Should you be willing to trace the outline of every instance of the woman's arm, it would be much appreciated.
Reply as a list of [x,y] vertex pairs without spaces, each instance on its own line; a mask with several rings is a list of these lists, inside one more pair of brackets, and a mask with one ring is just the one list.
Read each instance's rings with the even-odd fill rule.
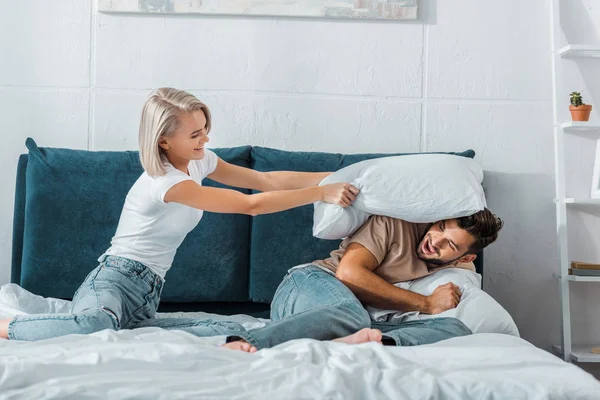
[[234,165],[226,162],[219,158],[215,171],[208,176],[208,178],[229,186],[256,190],[264,192],[279,190],[286,190],[299,189],[317,185],[332,172],[315,173],[284,171],[262,172]]
[[234,213],[252,215],[252,216],[277,212],[313,203],[319,201],[323,201],[345,207],[351,205],[358,193],[358,189],[348,183],[339,183],[321,186],[314,186],[302,189],[281,191],[274,191],[250,195],[244,194],[234,190],[213,188],[201,186],[190,179],[179,183],[170,188],[164,196],[164,202],[175,202],[206,211],[218,213]]
[[267,172],[270,178],[280,190],[298,189],[311,186],[315,186],[328,176],[332,174],[332,172],[320,172],[316,173],[306,172],[280,171],[275,171],[271,172]]

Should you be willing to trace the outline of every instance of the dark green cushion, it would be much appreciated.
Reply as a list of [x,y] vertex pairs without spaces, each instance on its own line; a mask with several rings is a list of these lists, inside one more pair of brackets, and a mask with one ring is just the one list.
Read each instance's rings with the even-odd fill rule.
[[[89,272],[98,265],[97,259],[110,245],[110,241],[115,232],[127,192],[142,172],[137,151],[99,152],[53,148],[39,148],[31,138],[26,141],[29,152],[26,173],[25,221],[23,231],[23,246],[19,283],[26,289],[43,296],[70,298]],[[198,227],[189,234],[178,251],[172,268],[167,274],[162,300],[167,302],[248,301],[248,267],[250,216],[206,213]],[[226,161],[240,166],[249,167],[250,146],[225,149],[214,149],[215,153]],[[206,186],[217,186],[213,181],[205,180]]]
[[[339,246],[340,240],[323,240],[312,237],[313,206],[310,205],[279,213],[258,216],[253,219],[252,228],[250,262],[250,298],[257,302],[270,302],[277,287],[288,269],[296,265],[328,257],[330,252]],[[251,153],[252,168],[261,171],[271,171],[282,170],[316,172],[334,171],[363,160],[381,157],[407,154],[355,154],[349,155],[312,152],[292,152],[260,147],[253,147]],[[472,158],[476,155],[472,149],[459,153],[446,153]]]
[[[126,193],[142,172],[137,152],[97,152],[37,147],[31,138],[26,142],[30,152],[19,159],[15,205],[12,281],[37,294],[55,297],[70,298],[87,273],[97,265],[97,259],[108,247],[116,228]],[[168,274],[162,300],[164,308],[171,304],[180,308],[185,301],[195,308],[230,313],[255,311],[247,301],[268,302],[288,268],[298,264],[326,257],[340,242],[312,238],[312,205],[281,213],[257,217],[252,222],[252,237],[250,233],[251,218],[243,215],[217,215],[206,212],[199,226],[188,235],[176,255],[173,267]],[[288,152],[263,148],[245,147],[215,150],[218,156],[231,163],[264,171],[278,170],[333,171],[362,160],[393,154],[342,155],[338,154]],[[458,155],[474,157],[474,151],[466,151]],[[481,253],[475,265],[481,273]],[[205,180],[207,186],[221,186]]]

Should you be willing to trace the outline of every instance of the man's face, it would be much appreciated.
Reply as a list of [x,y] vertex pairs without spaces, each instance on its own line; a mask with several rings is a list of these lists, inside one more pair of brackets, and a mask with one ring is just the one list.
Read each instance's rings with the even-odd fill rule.
[[431,226],[417,247],[417,254],[420,259],[432,264],[444,265],[449,264],[455,261],[462,262],[469,262],[475,258],[471,255],[465,255],[471,245],[475,242],[475,238],[464,229],[459,228],[455,219],[440,221]]

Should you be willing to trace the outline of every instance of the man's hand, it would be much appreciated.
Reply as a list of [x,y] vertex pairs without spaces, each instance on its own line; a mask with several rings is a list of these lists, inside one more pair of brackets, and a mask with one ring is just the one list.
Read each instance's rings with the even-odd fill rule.
[[460,301],[461,293],[459,287],[451,282],[446,283],[446,284],[438,286],[431,295],[426,297],[425,308],[423,312],[427,314],[438,314],[456,307]]

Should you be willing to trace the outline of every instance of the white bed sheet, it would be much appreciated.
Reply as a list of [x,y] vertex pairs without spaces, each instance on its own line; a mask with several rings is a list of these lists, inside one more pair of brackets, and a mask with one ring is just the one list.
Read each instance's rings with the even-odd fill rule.
[[[222,338],[199,338],[184,332],[147,328],[131,331],[104,331],[89,335],[73,335],[32,343],[0,340],[0,399],[78,399],[99,398],[122,399],[442,399],[600,399],[600,383],[590,375],[519,338],[500,334],[479,334],[447,340],[432,345],[411,347],[387,347],[375,344],[351,345],[302,339],[250,354],[219,348]],[[0,291],[0,314],[28,313],[44,303],[56,311],[69,304],[58,300],[51,305],[46,301],[6,285]],[[250,327],[261,326],[265,321],[246,316],[232,318]],[[19,308],[25,304],[33,307],[26,310]]]

